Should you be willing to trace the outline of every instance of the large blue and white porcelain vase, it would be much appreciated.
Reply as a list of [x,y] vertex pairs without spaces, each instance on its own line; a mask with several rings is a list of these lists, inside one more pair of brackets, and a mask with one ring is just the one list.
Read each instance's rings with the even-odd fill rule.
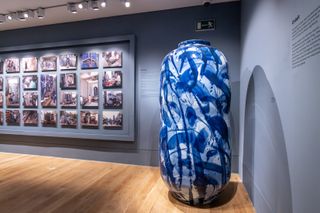
[[210,47],[210,42],[201,40],[189,40],[180,43],[177,49],[172,51],[164,58],[161,69],[160,96],[161,119],[160,142],[160,168],[162,178],[168,186],[171,193],[175,198],[185,203],[192,205],[206,205],[213,201],[225,187],[230,179],[231,169],[231,151],[229,137],[229,112],[231,95],[228,72],[228,65],[225,56],[218,49]]

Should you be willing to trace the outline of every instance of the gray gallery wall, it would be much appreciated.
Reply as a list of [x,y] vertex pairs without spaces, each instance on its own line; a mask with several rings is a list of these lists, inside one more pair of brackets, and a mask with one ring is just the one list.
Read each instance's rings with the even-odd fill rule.
[[[164,11],[116,17],[61,24],[0,32],[0,47],[72,40],[91,38],[135,34],[136,40],[136,142],[121,142],[50,138],[42,137],[32,137],[0,135],[0,151],[46,155],[127,163],[149,165],[158,165],[158,146],[159,112],[158,100],[159,88],[159,75],[162,58],[170,51],[177,47],[178,42],[188,39],[197,38],[209,40],[213,45],[224,52],[229,62],[231,82],[233,95],[232,106],[232,122],[233,166],[235,172],[238,167],[238,131],[239,115],[238,110],[239,106],[240,52],[240,2],[236,2],[217,4],[206,7],[201,6]],[[195,32],[195,21],[214,17],[216,21],[216,31]]]
[[[298,68],[292,67],[292,29],[304,20],[312,11],[320,11],[320,0],[309,0],[305,1],[293,0],[242,0],[241,20],[241,73],[240,96],[240,170],[243,180],[258,213],[318,212],[320,207],[319,197],[320,189],[318,182],[320,177],[319,163],[320,139],[319,123],[320,119],[320,89],[319,78],[320,54],[310,57]],[[302,33],[310,33],[311,29],[305,28]],[[317,17],[319,26],[319,15],[308,17]]]
[[245,120],[244,127],[243,164],[243,178],[244,184],[256,209],[260,213],[276,212],[283,213],[292,212],[292,201],[291,186],[286,148],[282,125],[277,101],[270,85],[266,77],[265,72],[260,66],[256,66],[249,81],[246,99]]

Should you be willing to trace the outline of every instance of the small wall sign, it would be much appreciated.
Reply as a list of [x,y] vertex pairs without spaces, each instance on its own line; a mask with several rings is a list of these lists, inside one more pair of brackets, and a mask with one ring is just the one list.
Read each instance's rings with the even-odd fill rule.
[[201,20],[196,22],[196,31],[206,31],[215,30],[215,19],[211,19],[209,20]]

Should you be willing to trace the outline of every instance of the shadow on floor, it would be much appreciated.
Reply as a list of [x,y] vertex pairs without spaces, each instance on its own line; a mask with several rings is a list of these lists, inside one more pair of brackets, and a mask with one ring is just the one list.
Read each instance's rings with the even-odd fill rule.
[[[205,209],[214,208],[218,208],[225,205],[231,201],[234,197],[237,191],[239,182],[234,181],[230,181],[224,190],[211,204],[198,206],[194,206],[191,208],[198,208]],[[186,207],[190,208],[190,206],[174,198],[172,194],[169,191],[168,193],[168,198],[170,201],[172,203],[178,208],[181,210]]]

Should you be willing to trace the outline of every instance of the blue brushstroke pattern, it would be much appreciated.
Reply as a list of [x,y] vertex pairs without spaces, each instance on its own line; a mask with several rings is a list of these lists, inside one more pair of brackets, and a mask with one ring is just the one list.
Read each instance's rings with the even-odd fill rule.
[[231,153],[229,137],[229,115],[231,95],[228,72],[228,66],[225,56],[218,50],[207,45],[209,42],[198,40],[190,40],[181,43],[178,48],[167,55],[164,59],[162,65],[160,79],[160,110],[162,125],[160,131],[160,166],[161,176],[175,197],[184,202],[193,205],[198,205],[210,203],[224,188],[230,179],[231,169]]

